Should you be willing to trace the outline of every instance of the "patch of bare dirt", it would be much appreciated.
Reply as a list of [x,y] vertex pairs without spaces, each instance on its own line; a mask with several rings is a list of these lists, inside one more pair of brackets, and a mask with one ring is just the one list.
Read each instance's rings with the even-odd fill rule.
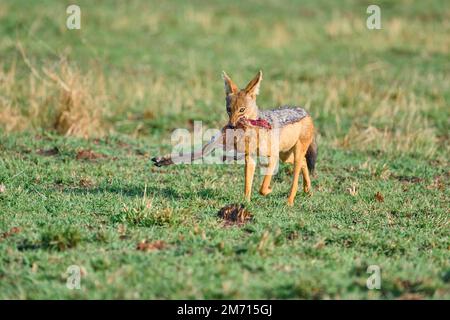
[[415,293],[406,293],[396,298],[399,300],[422,300],[426,298],[422,295]]
[[5,239],[10,237],[21,232],[21,228],[17,227],[13,227],[8,231],[1,234],[0,235],[0,239]]
[[106,158],[106,155],[99,153],[97,153],[89,149],[87,150],[81,150],[77,152],[76,159],[79,160],[95,160],[103,158]]
[[54,156],[59,154],[59,149],[56,147],[52,147],[54,148],[46,149],[39,149],[35,152],[38,154],[44,156]]
[[374,197],[376,201],[380,202],[384,202],[384,196],[378,191],[375,195]]
[[149,242],[146,240],[142,240],[142,241],[138,243],[136,249],[140,251],[144,251],[145,252],[162,250],[166,248],[168,246],[167,245],[164,241],[160,240],[152,241],[154,242]]

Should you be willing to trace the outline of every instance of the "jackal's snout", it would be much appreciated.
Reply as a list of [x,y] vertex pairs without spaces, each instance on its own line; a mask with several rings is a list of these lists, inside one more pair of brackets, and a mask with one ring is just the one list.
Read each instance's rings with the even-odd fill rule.
[[244,116],[236,115],[238,116],[231,115],[227,126],[231,129],[236,129],[239,125],[241,123],[245,120],[245,118]]

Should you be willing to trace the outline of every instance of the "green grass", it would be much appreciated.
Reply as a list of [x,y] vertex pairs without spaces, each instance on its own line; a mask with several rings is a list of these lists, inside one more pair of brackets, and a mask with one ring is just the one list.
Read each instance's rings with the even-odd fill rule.
[[[153,2],[141,1],[78,1],[82,11],[82,30],[72,31],[65,29],[65,3],[54,1],[3,1],[0,5],[0,186],[0,253],[0,299],[123,298],[369,298],[450,298],[449,157],[449,8],[444,1],[419,2],[399,1],[380,1],[383,30],[372,31],[365,29],[366,9],[371,2],[363,1],[280,1],[233,3],[226,1]],[[283,103],[304,104],[313,116],[319,135],[319,155],[311,198],[299,192],[294,207],[285,206],[291,179],[288,166],[283,165],[273,181],[274,192],[265,198],[256,193],[261,177],[256,177],[252,202],[246,204],[255,219],[241,227],[226,227],[216,214],[223,205],[243,202],[243,168],[239,165],[176,166],[160,169],[152,168],[149,157],[170,151],[170,134],[174,128],[190,128],[193,120],[202,120],[207,127],[218,127],[226,121],[221,70],[226,70],[241,87],[260,69],[265,73],[258,102],[263,109]],[[84,112],[73,121],[88,138],[59,135],[54,123],[64,100],[61,85],[47,76],[44,69],[54,72],[75,91],[72,103]],[[66,289],[67,268],[73,264],[82,267],[81,291]],[[367,267],[374,264],[381,267],[381,290],[366,289]],[[143,239],[150,243],[161,240],[166,244],[159,250],[137,250]],[[91,160],[76,159],[81,150],[91,150],[102,157]],[[20,51],[20,45],[29,61],[28,66]]]

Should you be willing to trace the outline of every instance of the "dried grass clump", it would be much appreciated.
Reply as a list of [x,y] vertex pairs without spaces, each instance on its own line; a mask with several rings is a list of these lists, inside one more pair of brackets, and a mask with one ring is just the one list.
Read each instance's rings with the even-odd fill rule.
[[9,105],[2,104],[2,99],[0,99],[0,126],[5,132],[18,131],[24,130],[27,126],[27,121],[17,110],[13,108]]
[[99,86],[90,75],[83,75],[79,72],[70,68],[67,63],[63,63],[60,67],[60,74],[46,70],[46,74],[60,86],[59,95],[55,109],[55,119],[52,127],[59,133],[68,136],[74,136],[85,137],[100,136],[105,133],[105,128],[103,118],[103,113],[106,103],[106,96],[103,86]]
[[375,149],[385,152],[394,152],[405,153],[412,152],[421,153],[428,157],[434,156],[437,147],[436,138],[433,130],[429,128],[424,128],[416,130],[392,130],[387,128],[379,129],[373,126],[361,127],[355,125],[350,128],[348,133],[343,139],[338,141],[337,145],[345,148],[361,150],[371,150]]
[[[408,153],[421,153],[427,157],[431,157],[436,153],[439,143],[436,129],[429,122],[424,113],[431,108],[423,99],[418,99],[413,95],[409,95],[399,88],[394,88],[385,95],[381,97],[377,105],[370,112],[369,108],[365,113],[371,115],[364,125],[356,123],[356,120],[342,139],[338,139],[337,146],[353,149],[364,150],[376,149],[385,152]],[[372,101],[378,101],[375,97]]]
[[8,69],[0,66],[0,127],[7,132],[34,129],[54,130],[62,135],[84,137],[95,137],[102,136],[106,131],[107,127],[104,120],[104,114],[108,103],[105,87],[105,82],[102,74],[90,72],[83,73],[75,66],[69,64],[65,59],[61,59],[56,65],[37,68],[28,59],[22,46],[18,44],[18,49],[22,56],[23,62],[29,70],[28,76],[18,78],[16,71],[16,61]]
[[8,71],[4,70],[4,68],[0,68],[0,128],[3,128],[6,132],[17,131],[25,129],[27,121],[26,120],[19,111],[19,110],[13,107],[14,103],[11,96],[14,91],[14,83],[16,75],[16,64],[14,63]]

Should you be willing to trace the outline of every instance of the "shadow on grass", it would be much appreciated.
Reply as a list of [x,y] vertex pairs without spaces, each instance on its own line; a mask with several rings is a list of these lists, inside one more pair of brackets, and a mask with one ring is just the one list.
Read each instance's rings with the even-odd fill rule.
[[[168,200],[188,200],[201,199],[205,200],[215,198],[218,200],[226,200],[225,196],[218,193],[216,189],[208,188],[202,189],[198,191],[191,190],[182,192],[171,186],[147,186],[147,197],[154,197],[164,198]],[[63,189],[63,192],[76,195],[85,195],[89,194],[96,195],[100,195],[115,194],[130,197],[143,197],[145,188],[145,186],[130,185],[118,186],[111,185],[113,186],[102,186],[91,188],[67,188]]]

